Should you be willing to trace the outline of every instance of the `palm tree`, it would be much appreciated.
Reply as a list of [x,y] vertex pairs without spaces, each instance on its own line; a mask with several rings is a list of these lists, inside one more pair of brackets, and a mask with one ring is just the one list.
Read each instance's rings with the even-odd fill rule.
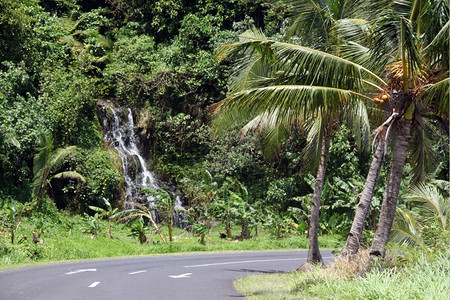
[[53,179],[72,179],[85,182],[84,176],[75,171],[65,171],[57,173],[61,168],[68,157],[75,154],[76,150],[76,146],[70,146],[63,148],[54,149],[52,136],[48,133],[41,133],[40,140],[41,146],[37,148],[38,152],[34,158],[34,164],[33,168],[34,176],[32,194],[33,199],[36,199],[36,203],[39,204],[47,187],[48,187]]
[[448,2],[442,1],[421,1],[417,0],[410,3],[397,4],[393,3],[387,7],[383,18],[374,21],[373,26],[379,30],[374,31],[373,38],[379,47],[372,47],[372,53],[374,58],[385,57],[382,61],[386,61],[386,65],[389,94],[384,104],[390,116],[385,123],[392,127],[396,134],[393,144],[393,155],[378,225],[370,251],[371,255],[384,255],[384,249],[387,243],[395,215],[397,201],[403,170],[407,156],[408,148],[412,145],[410,158],[413,169],[413,180],[422,181],[427,170],[426,161],[430,157],[429,128],[431,124],[426,118],[431,116],[437,118],[448,118],[449,81],[448,76],[448,47],[442,46],[445,39],[448,44],[449,12]]
[[[258,114],[243,128],[243,132],[247,132],[251,128],[262,127],[269,132],[268,144],[272,146],[280,142],[285,134],[295,127],[300,128],[306,124],[308,135],[308,155],[305,160],[312,166],[317,166],[317,172],[311,210],[311,215],[308,233],[309,239],[309,247],[308,262],[313,263],[322,262],[318,245],[318,227],[320,208],[320,200],[325,180],[327,162],[331,136],[337,125],[345,112],[353,112],[357,117],[353,118],[358,142],[364,140],[364,131],[360,127],[367,129],[363,124],[367,122],[365,108],[360,101],[356,101],[354,106],[347,105],[348,100],[352,97],[364,96],[355,94],[348,89],[334,89],[330,81],[321,74],[314,74],[304,68],[308,63],[317,60],[311,57],[317,56],[318,68],[329,66],[324,60],[337,58],[316,50],[295,45],[270,41],[261,32],[253,31],[240,36],[244,41],[239,44],[223,46],[218,52],[219,61],[240,47],[249,48],[260,56],[241,65],[241,75],[236,79],[240,84],[233,85],[247,94],[251,88],[267,87],[266,91],[273,94],[275,98],[284,94],[287,99],[283,99],[279,104],[273,103],[272,107],[253,108],[255,103],[231,109],[221,107],[222,103],[217,104],[214,108],[216,112],[220,110],[231,111],[234,120],[238,119],[232,110],[241,110],[247,115]],[[289,32],[302,31],[303,42],[336,53],[338,37],[335,32],[327,33],[338,26],[338,22],[342,20],[352,21],[346,18],[354,15],[359,1],[347,1],[353,3],[344,7],[346,3],[336,3],[332,1],[294,1],[299,12]],[[344,87],[353,87],[354,82],[348,81],[348,74],[339,78],[336,83]],[[303,106],[295,103],[298,96],[312,102]],[[306,24],[312,25],[313,33],[303,31]],[[353,68],[350,64],[345,66],[338,61],[338,67]],[[349,73],[363,71],[357,68]],[[338,99],[338,103],[331,101],[333,97]],[[314,22],[321,22],[319,26],[314,26]],[[223,127],[223,122],[219,122],[219,127]],[[297,57],[291,58],[289,52]],[[297,89],[302,95],[295,94]],[[293,90],[292,95],[286,95]],[[238,97],[247,97],[242,94]],[[250,40],[247,45],[246,39]]]
[[[448,23],[448,5],[443,1],[433,2],[423,1],[421,7],[429,6],[433,7],[432,13],[416,13],[418,1],[414,1],[413,8],[409,7],[412,16],[431,19],[436,18],[436,22],[426,23],[413,27],[418,21],[409,21],[402,17],[398,17],[399,22],[385,17],[363,25],[373,27],[371,38],[366,39],[366,46],[354,42],[346,44],[346,48],[339,48],[339,56],[307,47],[270,40],[257,32],[248,32],[243,34],[239,43],[223,46],[218,52],[218,60],[241,53],[244,49],[258,54],[265,59],[257,59],[241,65],[248,82],[241,91],[236,92],[213,107],[214,112],[239,110],[253,117],[263,113],[274,116],[274,122],[281,123],[294,111],[299,111],[304,116],[323,117],[345,105],[351,106],[359,101],[370,101],[382,107],[389,117],[376,131],[376,137],[383,143],[388,144],[389,133],[395,133],[393,158],[379,224],[371,253],[375,255],[382,255],[391,228],[403,169],[408,147],[412,139],[412,133],[416,133],[417,145],[422,145],[422,151],[418,151],[414,172],[425,171],[422,163],[428,152],[423,148],[426,128],[424,118],[430,113],[439,118],[448,118],[448,48],[437,46],[444,45],[442,39],[448,38]],[[265,64],[276,71],[265,77],[258,77],[256,71]],[[377,182],[377,171],[369,173],[367,182]],[[393,16],[404,11],[391,4],[389,7]],[[365,32],[360,26],[353,26],[354,31]],[[428,34],[434,34],[435,38],[430,40]],[[420,48],[415,42],[422,43]],[[345,28],[351,33],[350,27]]]

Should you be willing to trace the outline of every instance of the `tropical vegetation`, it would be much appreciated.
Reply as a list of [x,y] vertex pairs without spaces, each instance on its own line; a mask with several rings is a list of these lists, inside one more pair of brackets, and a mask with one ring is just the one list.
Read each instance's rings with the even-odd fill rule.
[[[332,297],[336,290],[322,289],[325,295],[312,290],[301,296],[296,293],[309,281],[320,290],[323,285],[354,288],[351,283],[360,275],[349,272],[342,283],[320,276],[321,247],[335,248],[349,264],[364,255],[365,278],[394,278],[408,270],[427,273],[440,263],[449,243],[449,46],[449,3],[443,0],[255,0],[158,0],[154,1],[96,0],[3,0],[0,4],[0,259],[3,264],[103,256],[101,244],[116,248],[118,255],[228,249],[309,248],[307,269],[314,269],[311,274],[291,275],[293,297]],[[157,185],[139,187],[133,199],[128,198],[126,176],[140,172],[137,161],[129,160],[130,172],[126,172],[115,143],[107,137],[109,128],[105,108],[123,108],[136,120],[130,129],[148,168],[155,174]],[[405,256],[389,260],[398,251]]]

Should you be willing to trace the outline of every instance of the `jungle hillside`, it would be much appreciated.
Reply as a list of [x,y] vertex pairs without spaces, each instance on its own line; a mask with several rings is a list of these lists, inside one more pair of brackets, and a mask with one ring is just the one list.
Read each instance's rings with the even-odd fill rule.
[[[330,296],[335,291],[304,289],[306,283],[316,282],[347,291],[342,286],[364,273],[390,279],[403,269],[438,264],[448,255],[450,219],[449,182],[449,3],[442,0],[371,1],[351,0],[326,1],[306,0],[153,0],[2,0],[0,4],[0,259],[2,266],[59,260],[175,252],[228,250],[308,249],[308,262],[299,268],[317,275],[294,275],[294,286],[287,288],[289,296],[310,298]],[[320,248],[334,249],[344,261],[359,263],[361,268],[349,267],[337,282],[322,273]],[[134,159],[125,162],[111,129],[126,119],[129,133],[121,133],[124,143],[136,145]],[[154,185],[137,184],[131,194],[129,180],[146,171]],[[246,295],[259,294],[247,286],[237,288]],[[448,275],[448,265],[438,273]],[[308,294],[294,294],[302,289]]]

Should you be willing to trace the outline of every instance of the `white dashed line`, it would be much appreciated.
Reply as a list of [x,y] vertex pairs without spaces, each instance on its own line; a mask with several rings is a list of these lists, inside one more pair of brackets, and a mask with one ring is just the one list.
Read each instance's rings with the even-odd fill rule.
[[191,273],[184,273],[186,274],[174,275],[170,275],[169,277],[177,279],[180,278],[191,278],[189,277],[193,274]]
[[[218,263],[203,264],[199,265],[195,265],[183,266],[186,268],[205,267],[210,266],[224,265],[237,264],[251,263],[266,262],[286,261],[302,260],[306,260],[306,258],[288,258],[286,259],[279,259],[259,260],[239,261],[226,262]],[[333,258],[335,257],[323,257],[323,259]]]
[[88,287],[92,288],[97,286],[100,282],[95,282],[93,283]]
[[69,275],[78,273],[87,272],[94,272],[98,270],[96,269],[80,269],[78,270],[69,272],[65,273],[65,274]]
[[129,273],[127,274],[132,275],[142,273],[148,272],[145,270],[141,270],[143,271],[138,271]]

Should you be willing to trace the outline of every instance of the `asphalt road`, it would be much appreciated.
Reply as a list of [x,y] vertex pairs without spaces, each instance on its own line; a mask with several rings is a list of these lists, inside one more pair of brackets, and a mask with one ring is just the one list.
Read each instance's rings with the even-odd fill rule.
[[[159,256],[117,259],[84,261],[76,263],[66,263],[4,271],[0,272],[0,300],[29,299],[63,300],[78,299],[156,299],[161,300],[168,299],[172,300],[177,299],[219,299],[244,298],[233,288],[233,282],[236,278],[252,274],[282,272],[293,270],[306,261],[307,251],[288,251],[267,252],[248,252]],[[333,256],[330,251],[322,251],[322,255],[325,261],[333,261]]]

